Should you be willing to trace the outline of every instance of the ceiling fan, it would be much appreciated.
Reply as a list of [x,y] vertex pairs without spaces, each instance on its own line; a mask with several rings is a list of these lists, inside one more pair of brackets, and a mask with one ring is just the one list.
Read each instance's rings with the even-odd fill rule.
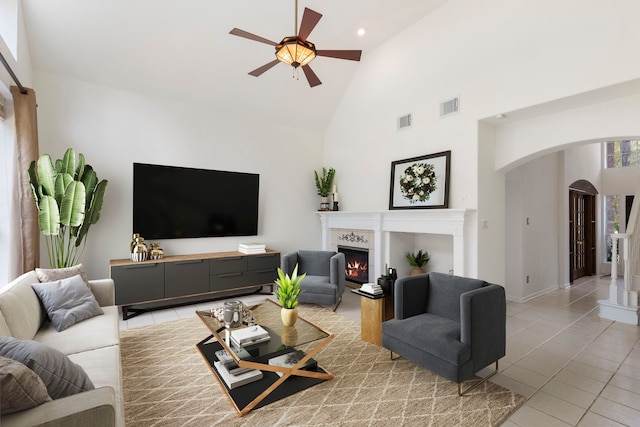
[[288,64],[296,68],[301,67],[305,75],[310,86],[314,87],[322,83],[318,77],[308,64],[317,56],[329,57],[348,60],[359,61],[361,56],[362,50],[317,50],[314,44],[306,39],[319,21],[323,15],[305,7],[299,31],[297,26],[298,18],[298,1],[295,2],[295,36],[284,37],[280,44],[237,28],[233,28],[230,32],[230,34],[267,44],[275,46],[276,59],[248,73],[250,75],[257,77],[281,62]]

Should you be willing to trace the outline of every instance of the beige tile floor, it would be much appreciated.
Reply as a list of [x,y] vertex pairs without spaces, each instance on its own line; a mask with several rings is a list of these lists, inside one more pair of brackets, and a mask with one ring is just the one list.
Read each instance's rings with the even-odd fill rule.
[[[524,303],[507,302],[507,354],[500,362],[500,372],[491,380],[527,397],[527,401],[502,425],[508,427],[551,426],[640,426],[640,327],[602,319],[598,315],[598,300],[608,296],[608,280],[594,277],[578,280],[571,288],[558,290]],[[121,323],[121,330],[194,316],[195,309],[207,310],[224,302],[218,301],[145,313]],[[337,312],[360,323],[360,298],[347,290]],[[239,298],[247,305],[263,300],[265,295],[253,295]]]

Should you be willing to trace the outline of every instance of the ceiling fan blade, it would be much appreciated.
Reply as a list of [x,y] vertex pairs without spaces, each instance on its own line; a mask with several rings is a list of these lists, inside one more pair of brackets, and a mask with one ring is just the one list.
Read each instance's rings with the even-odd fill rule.
[[305,7],[304,11],[298,34],[298,38],[304,42],[315,27],[323,15]]
[[277,43],[272,41],[253,34],[237,28],[233,28],[229,33],[230,34],[241,37],[267,44],[274,46],[278,45],[277,44]]
[[318,85],[322,84],[320,80],[313,70],[311,69],[309,65],[304,65],[306,66],[302,66],[302,68],[310,86],[310,87],[314,87]]
[[276,60],[270,62],[248,73],[250,75],[257,77],[259,76],[270,69],[276,65],[280,62],[277,58]]
[[322,56],[335,58],[356,61],[360,61],[362,50],[316,50],[316,56]]

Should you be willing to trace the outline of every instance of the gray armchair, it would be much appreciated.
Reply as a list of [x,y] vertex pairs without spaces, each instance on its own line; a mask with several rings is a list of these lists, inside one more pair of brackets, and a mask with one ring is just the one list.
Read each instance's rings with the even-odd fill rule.
[[[392,359],[394,352],[414,362],[451,381],[458,383],[458,395],[464,394],[497,373],[499,359],[505,355],[506,339],[506,303],[504,287],[479,280],[432,272],[425,274],[398,279],[394,285],[394,319],[382,323],[382,346],[392,351]],[[492,363],[496,364],[493,373],[461,392],[461,383],[471,378],[479,371]]]
[[303,250],[286,254],[281,258],[282,270],[290,276],[298,263],[298,274],[307,274],[301,285],[302,292],[299,297],[299,301],[303,303],[314,303],[322,305],[331,305],[334,312],[341,301],[345,286],[345,259],[344,254],[331,251]]

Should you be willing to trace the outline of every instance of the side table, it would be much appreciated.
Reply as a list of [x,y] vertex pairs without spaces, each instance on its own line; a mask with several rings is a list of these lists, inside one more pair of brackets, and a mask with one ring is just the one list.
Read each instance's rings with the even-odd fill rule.
[[380,346],[381,344],[382,322],[394,318],[394,300],[392,295],[371,295],[355,289],[350,291],[361,296],[361,340]]

